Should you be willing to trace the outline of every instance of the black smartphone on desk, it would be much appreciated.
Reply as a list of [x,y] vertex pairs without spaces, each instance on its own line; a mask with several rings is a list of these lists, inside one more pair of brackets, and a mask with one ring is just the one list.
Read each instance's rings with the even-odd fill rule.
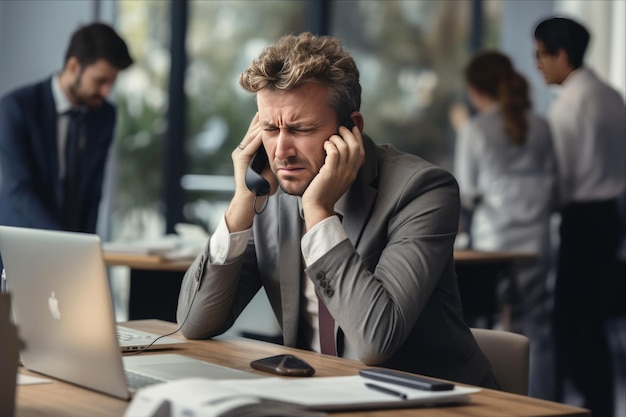
[[266,179],[262,177],[261,173],[269,163],[266,151],[262,143],[260,147],[256,152],[252,159],[246,172],[245,179],[246,186],[257,196],[264,196],[269,194],[270,190],[270,184]]
[[293,355],[287,354],[284,354],[260,359],[250,362],[250,366],[254,369],[279,375],[286,376],[296,376],[300,377],[309,376],[313,376],[315,372],[314,368],[305,361]]

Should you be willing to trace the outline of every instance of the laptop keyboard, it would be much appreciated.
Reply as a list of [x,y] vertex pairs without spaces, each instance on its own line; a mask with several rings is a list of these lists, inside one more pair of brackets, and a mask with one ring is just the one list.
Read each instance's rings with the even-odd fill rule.
[[131,390],[135,390],[151,385],[159,383],[166,382],[165,380],[149,376],[135,372],[127,370],[125,370],[126,377],[128,386]]
[[127,333],[118,329],[117,332],[118,340],[119,342],[138,341],[146,341],[152,339],[152,335],[141,335],[129,333]]

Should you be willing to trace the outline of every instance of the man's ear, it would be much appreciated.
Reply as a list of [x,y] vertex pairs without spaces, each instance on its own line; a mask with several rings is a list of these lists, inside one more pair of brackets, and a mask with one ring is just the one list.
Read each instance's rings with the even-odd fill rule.
[[350,117],[358,128],[361,133],[363,132],[364,124],[364,119],[361,113],[359,112],[353,112],[350,116]]
[[69,74],[75,76],[80,73],[81,69],[81,65],[77,58],[73,56],[66,61],[65,67],[65,71]]
[[570,62],[568,53],[567,53],[565,49],[561,48],[560,47],[557,51],[555,56],[560,67],[564,69],[572,70],[574,69]]

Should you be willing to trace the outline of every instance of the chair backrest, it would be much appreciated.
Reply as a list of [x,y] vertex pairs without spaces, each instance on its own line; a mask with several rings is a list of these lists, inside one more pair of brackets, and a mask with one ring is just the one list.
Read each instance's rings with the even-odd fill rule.
[[501,390],[517,394],[528,395],[529,371],[529,341],[527,337],[522,335],[506,331],[472,328],[471,330],[479,346],[491,363],[493,375]]

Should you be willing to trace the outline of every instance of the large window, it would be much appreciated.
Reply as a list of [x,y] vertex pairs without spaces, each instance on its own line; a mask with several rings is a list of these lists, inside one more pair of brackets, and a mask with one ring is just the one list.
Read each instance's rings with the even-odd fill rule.
[[224,203],[229,200],[233,189],[231,152],[242,139],[256,111],[256,104],[252,95],[242,90],[238,83],[239,75],[262,48],[287,33],[297,33],[305,30],[306,1],[206,1],[198,0],[190,2],[187,48],[189,63],[186,76],[187,116],[187,137],[185,141],[187,168],[182,183],[186,190],[183,214],[189,221],[202,224],[211,231],[225,208]]
[[118,3],[119,14],[117,26],[120,33],[126,41],[135,62],[129,69],[121,72],[116,83],[116,102],[118,110],[116,140],[116,186],[112,217],[112,231],[114,239],[121,240],[153,237],[164,233],[161,201],[163,140],[167,125],[168,82],[170,65],[169,38],[170,34],[169,15],[170,9],[168,1],[154,1],[148,2],[129,0],[123,0]]
[[451,153],[452,139],[448,119],[448,107],[462,94],[461,69],[468,56],[471,25],[470,1],[376,1],[360,0],[333,2],[331,33],[341,39],[354,57],[361,72],[361,82],[363,90],[362,109],[365,119],[365,130],[377,143],[391,143],[402,150],[416,154],[432,162],[445,165]]
[[171,202],[162,202],[166,161],[171,163],[172,155],[163,155],[167,126],[171,31],[185,30],[187,66],[184,78],[185,102],[185,131],[168,138],[183,146],[181,165],[182,208],[184,221],[199,224],[212,232],[232,194],[233,188],[231,153],[245,133],[256,108],[254,97],[239,87],[238,77],[260,50],[283,35],[322,28],[342,40],[360,67],[363,93],[361,110],[365,117],[365,130],[377,143],[389,143],[447,168],[451,166],[454,138],[448,115],[451,104],[465,99],[461,71],[472,51],[471,38],[476,35],[475,14],[479,10],[480,44],[495,47],[498,37],[496,29],[500,1],[415,0],[411,1],[374,0],[307,1],[217,1],[187,0],[187,19],[182,28],[171,27],[171,2],[120,0],[118,26],[137,62],[131,69],[122,73],[117,86],[118,120],[118,175],[113,234],[115,239],[144,238],[162,234],[165,230],[165,206]]

